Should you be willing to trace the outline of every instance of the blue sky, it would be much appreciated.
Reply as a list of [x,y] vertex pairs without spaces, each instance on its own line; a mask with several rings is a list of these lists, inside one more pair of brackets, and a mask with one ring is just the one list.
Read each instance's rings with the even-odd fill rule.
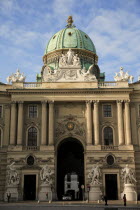
[[17,68],[26,75],[26,81],[35,81],[36,77],[36,73],[40,73],[41,68],[43,64],[42,59],[47,43],[53,34],[62,29],[66,26],[67,16],[72,15],[74,20],[76,27],[87,33],[94,42],[99,59],[98,63],[101,71],[106,73],[106,81],[114,81],[113,76],[114,78],[115,72],[119,71],[120,66],[124,66],[124,71],[128,71],[135,78],[135,82],[140,74],[140,0],[0,0],[0,80],[2,82],[6,82],[6,78],[13,73],[15,73]]

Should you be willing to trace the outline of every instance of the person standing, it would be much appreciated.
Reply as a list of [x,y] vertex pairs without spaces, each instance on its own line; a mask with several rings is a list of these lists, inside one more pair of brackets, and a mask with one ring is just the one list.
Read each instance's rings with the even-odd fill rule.
[[11,194],[8,190],[7,197],[8,203],[9,203],[11,196]]
[[105,195],[104,197],[105,205],[109,205],[107,203],[108,199],[107,201],[107,196]]
[[126,205],[126,195],[125,193],[123,197],[124,205],[125,207]]

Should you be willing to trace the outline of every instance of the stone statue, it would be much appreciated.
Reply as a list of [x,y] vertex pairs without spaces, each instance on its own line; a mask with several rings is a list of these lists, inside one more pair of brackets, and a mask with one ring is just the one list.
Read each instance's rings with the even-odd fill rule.
[[43,182],[44,183],[50,185],[52,184],[52,174],[53,174],[51,170],[48,165],[47,165],[43,166],[43,167],[40,172],[40,177]]
[[7,181],[8,185],[15,185],[19,184],[19,175],[14,165],[15,163],[16,162],[12,162],[11,164],[7,166],[8,171],[8,175],[7,179],[8,177]]
[[134,77],[128,74],[128,70],[126,73],[123,71],[123,67],[120,67],[120,72],[114,74],[117,74],[114,76],[114,80],[117,81],[129,81],[129,79],[132,84]]
[[96,165],[94,165],[88,175],[88,178],[92,179],[91,180],[90,185],[91,185],[98,184],[96,185],[101,184],[100,180],[101,174],[100,168],[98,164]]
[[125,168],[122,169],[121,174],[122,179],[125,185],[126,184],[132,184],[136,182],[137,182],[135,178],[135,175],[134,170],[129,167],[129,165],[126,165]]
[[68,65],[72,65],[73,63],[73,59],[74,53],[70,48],[67,53],[67,63]]
[[62,66],[66,66],[67,64],[67,59],[65,55],[63,53],[61,57],[60,56],[59,65]]
[[75,66],[79,66],[80,64],[80,57],[79,59],[78,54],[76,54],[75,56],[74,54],[73,61],[73,65]]
[[24,82],[26,78],[24,75],[24,73],[20,73],[20,71],[18,68],[16,73],[11,75],[7,77],[7,81],[8,83],[13,82]]

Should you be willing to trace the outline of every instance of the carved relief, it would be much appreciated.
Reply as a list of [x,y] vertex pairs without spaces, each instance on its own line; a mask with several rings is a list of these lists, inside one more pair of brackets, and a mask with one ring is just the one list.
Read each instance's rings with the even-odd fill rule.
[[66,119],[62,120],[61,121],[56,123],[56,130],[55,135],[57,138],[63,135],[77,135],[85,137],[86,133],[85,135],[85,124],[84,122],[80,123],[77,119],[72,116],[67,117]]

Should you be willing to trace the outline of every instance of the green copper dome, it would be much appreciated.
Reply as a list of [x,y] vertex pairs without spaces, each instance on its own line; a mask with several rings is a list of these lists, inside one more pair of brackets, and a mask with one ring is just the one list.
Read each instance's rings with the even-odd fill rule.
[[52,36],[52,37],[48,43],[47,48],[46,46],[45,54],[52,52],[56,50],[62,49],[67,48],[65,49],[73,48],[84,49],[92,52],[96,54],[96,50],[94,45],[92,41],[87,34],[82,31],[78,29],[73,26],[72,27],[68,27],[64,29],[61,30]]

